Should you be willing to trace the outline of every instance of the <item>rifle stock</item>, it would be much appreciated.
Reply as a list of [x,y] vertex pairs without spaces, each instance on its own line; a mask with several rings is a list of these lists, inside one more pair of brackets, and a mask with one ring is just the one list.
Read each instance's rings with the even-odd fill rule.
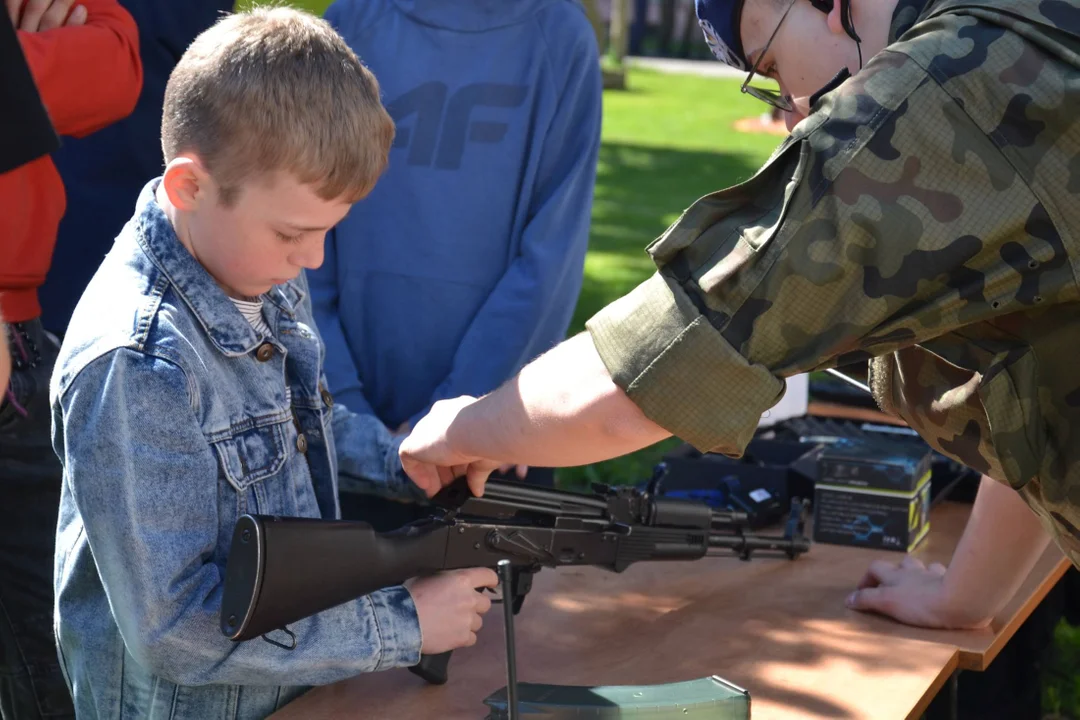
[[235,526],[226,574],[225,587],[220,621],[222,633],[236,641],[251,639],[354,599],[443,567],[449,527],[435,525],[400,533],[379,534],[365,523],[243,515]]

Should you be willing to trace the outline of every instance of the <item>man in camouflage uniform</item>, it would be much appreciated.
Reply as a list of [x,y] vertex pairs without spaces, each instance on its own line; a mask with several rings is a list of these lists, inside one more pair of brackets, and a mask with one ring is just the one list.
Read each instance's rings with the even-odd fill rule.
[[1011,596],[1052,537],[1080,565],[1080,67],[1080,9],[1075,0],[849,0],[732,0],[697,0],[702,27],[719,60],[778,80],[780,94],[748,90],[788,112],[791,134],[759,172],[741,185],[703,197],[648,249],[659,269],[650,279],[591,318],[586,331],[539,358],[506,386],[482,399],[460,398],[437,405],[401,447],[409,475],[430,493],[463,472],[478,491],[496,461],[541,465],[578,465],[624,454],[675,433],[701,450],[741,455],[761,415],[781,398],[786,376],[872,358],[872,384],[880,406],[904,419],[940,451],[986,474],[970,522],[949,569],[911,561],[874,564],[848,604],[925,626],[982,626]]

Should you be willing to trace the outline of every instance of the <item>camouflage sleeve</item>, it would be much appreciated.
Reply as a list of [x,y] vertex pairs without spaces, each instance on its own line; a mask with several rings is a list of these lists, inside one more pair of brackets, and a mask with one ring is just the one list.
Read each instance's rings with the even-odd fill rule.
[[781,399],[786,376],[884,354],[1040,300],[1038,284],[1023,281],[1039,261],[1012,238],[1035,238],[1047,258],[1064,257],[1052,223],[1027,186],[992,140],[943,86],[951,72],[962,74],[978,66],[979,42],[966,55],[948,56],[932,73],[908,54],[886,50],[823,101],[821,109],[801,124],[757,175],[743,184],[702,198],[648,249],[659,271],[629,294],[596,314],[586,325],[612,377],[649,418],[700,449],[739,456],[754,433],[761,414]]

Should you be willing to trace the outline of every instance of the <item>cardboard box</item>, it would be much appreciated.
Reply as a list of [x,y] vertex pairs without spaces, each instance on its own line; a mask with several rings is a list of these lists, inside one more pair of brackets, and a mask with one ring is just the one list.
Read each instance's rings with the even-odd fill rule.
[[819,459],[819,477],[815,491],[813,529],[813,540],[817,542],[911,552],[929,532],[930,486],[932,451],[907,444],[853,440],[840,442],[822,449]]

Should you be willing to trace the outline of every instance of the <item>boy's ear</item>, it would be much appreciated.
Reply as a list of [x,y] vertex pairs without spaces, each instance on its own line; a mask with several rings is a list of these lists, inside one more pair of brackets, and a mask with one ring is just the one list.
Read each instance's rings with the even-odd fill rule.
[[182,155],[175,158],[168,163],[163,174],[162,184],[171,204],[179,210],[190,211],[195,210],[199,203],[208,201],[210,176],[196,157]]

